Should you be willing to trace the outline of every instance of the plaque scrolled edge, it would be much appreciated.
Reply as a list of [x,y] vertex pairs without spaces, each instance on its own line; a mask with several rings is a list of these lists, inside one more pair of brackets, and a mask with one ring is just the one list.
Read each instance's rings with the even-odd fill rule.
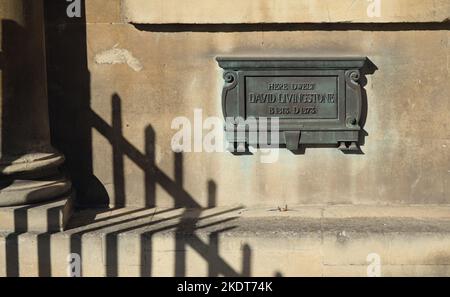
[[360,83],[361,74],[359,69],[353,69],[345,71],[346,91],[346,117],[345,122],[347,127],[352,128],[360,128],[359,126],[361,118],[362,102],[362,87]]
[[227,70],[225,69],[223,73],[223,77],[224,83],[222,91],[222,112],[225,119],[229,116],[233,116],[234,117],[238,115],[236,114],[229,114],[227,111],[231,109],[232,105],[227,103],[233,98],[230,97],[232,97],[236,100],[237,93],[233,92],[236,88],[238,84],[238,76],[236,72],[231,70]]

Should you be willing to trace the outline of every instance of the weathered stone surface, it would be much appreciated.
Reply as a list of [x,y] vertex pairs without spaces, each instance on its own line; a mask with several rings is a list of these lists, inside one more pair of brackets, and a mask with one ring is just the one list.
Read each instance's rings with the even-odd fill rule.
[[[208,198],[214,198],[217,205],[231,205],[235,204],[276,206],[304,203],[379,203],[383,204],[406,203],[450,203],[449,194],[450,145],[448,68],[448,32],[444,30],[390,31],[341,31],[195,32],[165,32],[141,31],[129,25],[88,24],[88,59],[91,76],[91,108],[110,128],[121,121],[121,147],[111,145],[112,130],[93,130],[93,172],[104,185],[114,203],[116,195],[130,205],[140,206],[151,200],[164,207],[187,202],[186,193],[200,206],[208,206]],[[366,54],[378,69],[373,75],[367,75],[366,87],[368,108],[364,129],[368,134],[362,147],[363,155],[344,155],[331,149],[306,149],[305,155],[294,155],[280,150],[279,160],[272,164],[261,164],[259,153],[247,156],[234,156],[228,153],[184,153],[181,167],[171,148],[171,138],[177,132],[169,127],[176,116],[186,116],[193,122],[194,109],[203,108],[203,119],[209,116],[221,117],[222,74],[214,59],[217,55],[326,56],[353,55]],[[144,67],[138,73],[126,64],[97,64],[94,59],[97,54],[114,47],[115,43],[128,50]],[[146,150],[155,151],[154,168],[144,163]],[[114,161],[114,151],[123,155],[123,173]],[[145,175],[152,174],[149,168],[155,169],[159,177],[148,180]],[[182,186],[175,183],[175,168],[182,178]],[[208,186],[214,184],[215,195],[208,197]],[[152,189],[155,182],[155,194],[150,196],[146,190]],[[119,176],[123,177],[123,187],[116,183]],[[146,136],[149,130],[154,138]]]
[[4,175],[8,175],[29,173],[35,171],[44,171],[50,168],[58,167],[60,165],[64,162],[64,156],[59,153],[31,153],[26,155],[16,156],[4,156],[0,161],[0,173]]
[[[67,195],[55,201],[40,203],[36,204],[11,207],[0,207],[0,232],[14,232],[18,233],[27,232],[58,232],[64,230],[73,211],[73,205],[74,199],[73,195]],[[66,189],[63,193],[68,191]]]
[[379,15],[367,11],[373,11],[371,7],[372,3],[365,0],[343,0],[339,1],[329,0],[318,0],[314,1],[302,0],[280,0],[276,1],[264,0],[248,0],[244,1],[236,0],[223,1],[219,0],[194,0],[184,1],[183,6],[179,6],[179,0],[122,0],[122,10],[126,21],[134,23],[165,24],[178,23],[201,24],[244,23],[323,23],[346,22],[441,22],[449,19],[450,13],[450,4],[445,0],[434,1],[430,0],[398,0],[380,1],[380,11]]
[[109,23],[107,24],[122,23],[121,12],[121,0],[86,0],[85,5],[86,21],[89,23]]
[[[409,204],[429,204],[450,203],[449,115],[448,82],[449,33],[444,26],[425,24],[352,24],[311,27],[301,25],[275,26],[260,24],[256,26],[237,25],[197,26],[136,26],[117,23],[117,0],[102,4],[109,14],[95,13],[103,6],[87,0],[87,16],[86,37],[84,24],[59,25],[48,28],[53,59],[50,64],[51,92],[56,141],[64,147],[69,161],[68,167],[80,182],[75,182],[83,194],[80,198],[85,204],[104,196],[112,205],[207,206],[212,200],[217,205],[262,205],[273,207],[300,203]],[[307,57],[316,56],[367,56],[379,70],[365,77],[368,107],[364,129],[368,134],[362,147],[363,155],[344,155],[327,148],[307,149],[304,156],[281,151],[278,163],[260,164],[261,154],[236,156],[226,153],[187,153],[176,157],[170,146],[175,131],[169,127],[176,116],[186,116],[193,122],[194,109],[201,108],[204,119],[209,116],[222,117],[220,100],[223,83],[222,73],[215,61],[216,56],[249,56]],[[392,14],[414,16],[412,8],[427,14],[436,7],[437,15],[446,13],[445,2],[435,1],[425,10],[426,1],[382,1],[383,8],[399,5],[403,9],[392,10]],[[355,1],[354,6],[367,5],[368,1]],[[82,63],[73,62],[72,57],[82,57]],[[410,22],[421,22],[427,19],[415,18]],[[328,5],[341,5],[332,0]],[[323,13],[315,9],[314,16]],[[57,15],[65,15],[62,8]],[[99,59],[106,53],[108,59]],[[374,18],[373,23],[384,21]]]
[[[367,254],[380,254],[383,276],[450,275],[450,210],[450,146],[448,65],[450,33],[444,22],[449,16],[449,1],[381,1],[381,16],[372,18],[367,15],[368,1],[289,1],[188,1],[181,10],[178,1],[86,0],[86,19],[68,19],[64,13],[67,3],[61,2],[54,13],[59,17],[48,26],[50,84],[54,139],[69,151],[68,171],[85,181],[77,183],[84,203],[105,196],[113,206],[135,206],[116,210],[90,210],[77,214],[66,232],[49,232],[46,216],[52,208],[42,207],[3,209],[0,222],[9,228],[14,225],[16,232],[0,232],[0,275],[67,276],[69,253],[81,254],[83,276],[259,275],[263,276],[344,275],[365,276],[367,272]],[[345,155],[328,148],[307,149],[304,156],[281,151],[278,162],[262,165],[259,154],[236,156],[226,153],[196,153],[174,154],[170,146],[172,136],[171,121],[178,116],[188,117],[193,124],[194,109],[202,109],[203,119],[209,116],[221,117],[222,74],[214,59],[221,55],[298,57],[367,56],[378,69],[366,78],[368,109],[364,128],[367,133],[362,155]],[[2,173],[23,171],[30,167],[19,158],[2,155]],[[147,208],[153,205],[198,207],[194,210]],[[17,221],[13,214],[19,211],[28,213]],[[2,43],[2,56],[14,54],[14,50],[5,51]],[[313,206],[321,204],[346,203],[338,206]],[[151,24],[136,27],[125,22]],[[13,5],[15,1],[2,1],[0,5]],[[53,163],[54,159],[42,158],[43,163]],[[20,24],[24,22],[16,15],[10,14]],[[200,26],[185,26],[181,24],[205,24]],[[262,207],[244,209],[241,205]],[[370,208],[359,204],[378,204]],[[297,23],[283,25],[264,23]]]
[[8,233],[6,232],[2,233],[1,232],[0,239],[0,276],[3,277],[7,275],[7,269],[6,271],[7,266],[6,255],[6,237]]
[[[450,223],[448,205],[441,208],[421,206],[396,207],[394,213],[390,206],[362,207],[354,209],[350,206],[333,206],[293,206],[290,210],[283,212],[265,208],[213,208],[205,210],[193,209],[153,209],[131,208],[110,211],[98,210],[83,211],[75,215],[73,223],[83,223],[83,227],[72,225],[72,229],[52,234],[42,234],[30,232],[19,234],[0,233],[0,275],[67,276],[69,253],[78,253],[81,257],[82,276],[215,276],[367,276],[368,261],[367,256],[372,253],[379,254],[381,262],[381,276],[448,276],[450,272]],[[362,216],[352,217],[347,214],[352,211],[359,211]]]
[[54,199],[69,192],[72,184],[64,178],[47,178],[32,181],[28,180],[23,180],[17,179],[9,183],[7,187],[2,189],[0,193],[1,205],[3,207],[7,207],[30,204]]

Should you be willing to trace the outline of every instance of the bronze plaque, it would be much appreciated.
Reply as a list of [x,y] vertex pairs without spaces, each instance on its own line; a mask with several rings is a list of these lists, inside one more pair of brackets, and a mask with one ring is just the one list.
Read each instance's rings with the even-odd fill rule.
[[[218,57],[217,61],[222,69],[225,82],[222,94],[222,104],[223,114],[226,119],[232,118],[256,121],[259,130],[259,123],[275,118],[280,122],[276,129],[279,134],[279,144],[296,151],[300,145],[326,145],[335,144],[343,151],[359,151],[359,137],[362,129],[360,125],[362,110],[362,88],[360,84],[360,71],[366,65],[367,57],[317,58],[282,58],[230,57]],[[236,123],[230,124],[227,120],[226,131],[228,140],[241,147],[255,141],[246,135],[242,136],[241,131],[250,132],[251,128],[243,127]],[[256,145],[260,145],[259,139]]]

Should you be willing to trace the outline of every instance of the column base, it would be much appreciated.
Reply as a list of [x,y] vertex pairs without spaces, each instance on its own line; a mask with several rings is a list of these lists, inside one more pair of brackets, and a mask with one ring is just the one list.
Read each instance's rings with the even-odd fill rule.
[[50,168],[56,168],[64,163],[64,156],[56,151],[51,153],[34,153],[18,156],[2,156],[0,162],[0,174],[5,175],[11,175],[31,173],[37,171],[41,171],[46,170]]
[[0,207],[23,205],[31,204],[50,200],[56,198],[69,192],[71,188],[71,182],[63,178],[44,178],[46,179],[32,180],[21,180],[5,181],[0,184]]
[[60,197],[70,191],[71,187],[70,181],[62,177],[58,172],[58,166],[64,162],[64,156],[56,152],[52,153],[36,153],[19,156],[2,156],[0,163],[0,173],[1,177],[0,184],[0,207],[5,207],[32,204],[50,200]]
[[73,202],[74,194],[70,193],[54,201],[49,201],[35,204],[0,208],[0,232],[13,232],[17,234],[26,232],[49,233],[64,231],[67,224],[73,212]]

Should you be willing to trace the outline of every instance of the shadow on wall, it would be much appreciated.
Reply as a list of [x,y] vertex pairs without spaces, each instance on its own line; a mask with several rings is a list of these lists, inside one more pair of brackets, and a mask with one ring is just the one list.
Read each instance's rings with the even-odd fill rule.
[[[68,18],[65,13],[68,3],[47,0],[46,4],[49,99],[49,105],[53,145],[64,153],[67,159],[65,165],[70,173],[73,184],[78,193],[77,200],[78,207],[104,207],[110,205],[121,207],[126,205],[124,169],[124,155],[129,158],[144,171],[146,188],[145,206],[150,207],[155,206],[155,184],[159,184],[175,198],[176,207],[199,207],[198,203],[176,184],[182,183],[182,175],[176,175],[173,182],[162,172],[155,169],[155,153],[153,144],[156,132],[150,127],[145,130],[146,144],[146,151],[144,155],[122,136],[121,101],[118,94],[114,94],[112,100],[112,125],[108,124],[90,108],[90,75],[87,64],[86,35],[86,21],[84,13],[81,18]],[[271,30],[275,31],[296,30],[353,30],[367,27],[363,24],[323,25],[312,26],[300,24],[277,24],[251,25],[135,25],[139,30],[155,32],[175,32],[179,31],[218,32],[246,32]],[[108,140],[113,149],[113,172],[114,201],[111,200],[104,186],[93,173],[92,136],[93,128]],[[367,84],[366,75],[372,74],[378,69],[369,59],[367,65],[361,72],[361,83],[363,87]],[[362,102],[361,127],[364,127],[368,108],[366,91],[362,87]],[[359,144],[363,146],[368,132],[361,130]],[[391,26],[369,27],[373,30],[391,30]],[[303,154],[306,147],[302,147],[294,154]],[[364,154],[360,150],[348,154]],[[311,145],[310,147],[329,147]]]
[[[209,234],[209,242],[205,243],[196,233],[199,223],[203,219],[201,207],[196,201],[183,187],[183,154],[174,154],[174,181],[155,165],[155,147],[156,133],[150,124],[145,131],[146,148],[144,155],[122,136],[121,99],[118,94],[113,94],[111,99],[112,111],[112,125],[108,124],[90,108],[90,74],[87,67],[86,26],[85,14],[80,18],[68,19],[65,14],[66,2],[45,0],[46,11],[47,66],[48,78],[50,119],[53,145],[66,155],[66,170],[70,173],[74,187],[77,191],[77,205],[81,208],[98,208],[81,221],[82,226],[73,225],[73,229],[70,235],[70,253],[77,253],[82,257],[82,241],[83,235],[105,229],[106,239],[106,276],[115,276],[119,275],[118,248],[118,236],[131,230],[150,229],[140,234],[141,276],[150,276],[155,274],[152,270],[152,239],[155,233],[173,229],[175,236],[175,258],[174,275],[185,276],[187,268],[186,250],[188,246],[197,252],[208,264],[208,276],[251,276],[251,248],[247,245],[242,246],[242,272],[235,271],[219,254],[219,235],[235,226],[227,224],[228,228],[216,230]],[[101,227],[81,227],[93,222],[98,223],[103,220],[95,219],[96,215],[105,211],[110,202],[108,195],[103,185],[93,174],[92,153],[92,129],[96,130],[108,140],[113,150],[114,203],[116,208],[124,207],[126,203],[124,172],[124,157],[126,156],[145,172],[145,208],[120,214],[114,222],[105,219]],[[138,212],[155,205],[155,193],[156,185],[160,186],[173,197],[175,208],[195,208],[194,212],[185,209],[181,215],[165,217],[161,219],[141,224],[134,223],[130,228],[129,222],[146,218],[138,216]],[[52,276],[51,266],[50,239],[52,234],[47,233],[37,236],[39,276]],[[20,233],[16,233],[11,241],[7,239],[7,276],[18,276],[20,269],[17,237]],[[208,219],[219,218],[206,226],[219,225],[235,219],[234,217],[222,218],[218,216],[240,209],[234,208],[213,214],[207,215]],[[208,207],[215,207],[217,186],[214,181],[209,180],[206,187],[208,194]],[[17,210],[16,224],[27,222],[18,218],[27,215],[30,205]],[[176,223],[160,225],[176,218]],[[157,212],[151,215],[170,212],[170,209]],[[27,226],[21,226],[22,233],[27,231]],[[125,217],[133,213],[132,219]]]
[[[45,5],[48,90],[51,134],[53,145],[65,154],[66,159],[65,166],[70,175],[74,188],[77,192],[77,206],[82,207],[106,207],[110,203],[108,195],[103,185],[93,174],[92,157],[92,130],[94,118],[90,105],[90,75],[87,63],[86,22],[85,14],[80,18],[68,18],[66,14],[67,2],[46,0]],[[83,6],[84,12],[84,1],[81,1]]]
[[[207,262],[208,270],[208,276],[251,276],[251,248],[247,245],[243,245],[242,258],[242,271],[238,272],[219,255],[219,240],[220,234],[236,227],[225,223],[234,221],[236,217],[219,218],[223,215],[237,211],[241,208],[234,208],[203,216],[201,207],[197,205],[192,209],[185,209],[180,215],[170,215],[177,207],[173,209],[158,210],[150,214],[139,214],[144,208],[120,214],[114,221],[104,220],[102,225],[98,227],[81,228],[81,232],[76,230],[79,226],[75,224],[71,226],[72,230],[70,238],[70,252],[79,254],[82,258],[82,239],[87,234],[104,230],[114,230],[105,233],[106,276],[112,277],[119,275],[119,261],[118,240],[121,235],[132,231],[139,234],[140,242],[139,248],[140,268],[140,276],[160,275],[153,269],[156,253],[153,249],[153,239],[156,234],[167,231],[171,231],[175,238],[173,252],[175,258],[173,271],[175,276],[186,276],[188,263],[186,256],[188,247],[192,249]],[[175,181],[171,180],[151,162],[146,165],[150,172],[146,177],[146,188],[150,198],[154,198],[154,191],[156,183],[171,191],[172,198],[184,197],[181,202],[190,205],[195,205],[195,199],[183,190],[183,154],[175,154]],[[210,180],[207,184],[209,207],[213,208],[216,204],[216,184]],[[146,132],[147,153],[154,152],[154,132],[150,125]],[[196,233],[197,229],[213,227],[220,228],[208,234],[209,239],[206,244]],[[101,223],[103,219],[93,219],[97,213],[93,212],[90,220],[86,217],[79,221],[83,224],[90,223]],[[134,160],[144,157],[125,144],[125,151],[132,155]],[[119,97],[113,96],[113,102],[115,113],[120,105]],[[127,223],[140,221],[157,216],[149,222],[136,223],[131,226]]]
[[[144,208],[121,213],[117,216],[105,218],[95,219],[96,215],[106,211],[101,209],[94,210],[87,216],[71,223],[70,230],[66,231],[70,236],[70,253],[75,253],[83,258],[82,240],[90,235],[98,239],[104,238],[103,244],[98,244],[97,248],[104,244],[105,262],[105,275],[111,277],[120,275],[119,266],[124,264],[119,264],[119,238],[122,234],[130,232],[139,234],[139,276],[162,275],[153,268],[157,252],[153,250],[153,239],[156,234],[168,231],[174,236],[173,254],[175,258],[173,270],[175,276],[186,276],[189,262],[186,256],[188,248],[192,249],[206,262],[208,269],[208,276],[228,276],[232,277],[243,276],[251,276],[251,247],[246,244],[242,244],[242,266],[241,271],[237,271],[219,255],[220,234],[237,227],[231,223],[236,217],[223,218],[219,216],[237,211],[241,208],[232,208],[206,215],[202,215],[202,210],[198,208],[193,210],[183,210],[181,214],[170,214],[177,209],[166,209],[144,214],[139,213],[146,209]],[[19,253],[19,242],[25,244],[24,240],[19,241],[19,237],[27,232],[27,218],[28,212],[34,206],[25,206],[15,210],[14,216],[16,232],[6,238],[6,276],[20,276],[22,262]],[[36,234],[38,267],[38,276],[52,276],[52,264],[51,241],[53,233]],[[211,206],[215,205],[216,195],[216,185],[212,180],[207,183],[208,196]],[[47,216],[48,225],[55,224],[59,217],[59,208],[49,209]],[[209,232],[207,242],[196,233],[197,229],[214,227],[214,231]],[[56,263],[60,267],[69,266],[70,262]],[[179,155],[179,167],[182,173],[182,155]],[[86,228],[87,223],[96,223]],[[168,257],[173,253],[164,253]],[[83,265],[80,274],[83,275]],[[97,267],[97,271],[102,269],[102,267]],[[146,219],[151,219],[143,223]],[[134,222],[130,227],[130,222]]]
[[450,22],[443,22],[439,23],[435,22],[395,23],[362,23],[352,22],[350,23],[249,23],[227,24],[141,24],[133,24],[138,30],[150,32],[208,32],[213,33],[220,32],[224,33],[247,32],[267,32],[276,31],[280,32],[299,31],[388,31],[410,31],[433,30],[449,30],[450,26]]
[[[155,225],[174,219],[179,219],[178,223],[167,226],[159,227],[150,231],[141,233],[141,276],[152,276],[152,270],[152,238],[155,233],[175,229],[175,276],[186,276],[186,249],[188,245],[207,261],[210,275],[222,274],[228,276],[237,276],[242,275],[230,267],[218,254],[219,234],[230,229],[220,230],[210,234],[209,244],[205,244],[195,233],[198,223],[201,219],[201,207],[191,195],[183,189],[183,155],[179,153],[174,153],[174,181],[155,165],[155,147],[156,135],[154,130],[150,125],[146,129],[145,134],[146,144],[145,155],[140,152],[123,137],[121,121],[121,99],[116,93],[112,97],[112,123],[111,127],[92,111],[93,127],[106,138],[110,141],[113,150],[114,188],[117,206],[124,206],[126,202],[125,193],[123,159],[125,155],[145,172],[145,179],[146,207],[153,207],[155,203],[155,190],[157,184],[170,194],[174,200],[175,208],[195,208],[194,216],[188,209],[179,217],[169,217],[154,222],[135,225],[125,228],[117,226],[125,222],[114,223],[107,225],[108,228],[118,227],[117,231],[110,232],[106,236],[106,276],[118,276],[118,236],[125,232]],[[82,231],[71,236],[71,252],[81,254],[81,239],[84,234],[99,230],[95,228]],[[216,184],[210,180],[207,185],[209,208],[216,206]],[[250,248],[246,247],[244,254],[244,266],[243,273],[249,273]],[[220,219],[212,224],[216,225],[222,224],[234,218]],[[239,210],[235,208],[227,211],[228,212]],[[135,217],[131,220],[139,219]]]
[[[174,257],[174,276],[186,276],[188,264],[187,253],[188,248],[192,249],[206,261],[208,268],[208,276],[251,276],[251,247],[246,244],[242,244],[242,271],[237,271],[219,255],[220,234],[235,228],[231,223],[236,217],[221,218],[221,215],[232,213],[242,208],[232,208],[203,216],[201,207],[195,201],[183,188],[183,154],[175,153],[174,163],[175,173],[175,180],[171,180],[154,163],[155,132],[150,125],[146,130],[147,155],[142,155],[138,150],[130,145],[120,134],[120,98],[114,94],[112,101],[114,118],[112,127],[107,126],[100,118],[95,119],[96,127],[109,139],[115,151],[114,164],[115,177],[119,185],[123,185],[123,163],[122,159],[124,154],[128,156],[146,172],[145,183],[147,196],[150,202],[154,202],[156,183],[168,191],[176,201],[176,208],[157,211],[143,215],[139,213],[147,208],[131,210],[114,217],[110,216],[106,219],[95,219],[98,214],[105,213],[106,209],[95,209],[79,220],[71,223],[67,232],[70,236],[70,253],[75,253],[83,257],[82,241],[89,233],[95,236],[104,235],[106,276],[112,277],[119,275],[119,257],[118,240],[120,235],[132,231],[139,234],[140,240],[139,246],[140,270],[140,276],[151,276],[159,273],[153,270],[155,252],[152,248],[152,241],[155,234],[167,231],[172,232],[175,238]],[[19,253],[19,237],[28,231],[27,214],[34,206],[30,205],[15,209],[14,213],[15,233],[9,235],[6,239],[6,276],[20,276],[21,259]],[[55,231],[36,235],[38,267],[38,276],[52,276],[51,239]],[[209,208],[215,208],[217,186],[214,181],[209,180],[205,189],[208,193]],[[57,225],[60,208],[48,209],[47,220],[48,226]],[[214,227],[214,231],[209,232],[207,243],[196,233],[197,229]],[[184,209],[180,215],[173,215],[169,213],[180,207],[193,207],[193,209]],[[142,223],[142,221],[163,214],[167,214],[159,218]],[[124,192],[121,187],[116,187],[115,191]],[[58,265],[69,265],[69,263],[58,263]],[[96,223],[91,226],[85,226],[91,223]],[[136,222],[130,226],[129,222]],[[80,273],[83,275],[83,266]]]
[[[197,208],[195,213],[186,211],[178,216],[171,216],[144,224],[135,224],[131,227],[125,224],[143,217],[134,216],[131,220],[125,218],[116,222],[108,222],[100,227],[88,227],[71,233],[70,252],[82,255],[82,235],[108,228],[115,231],[106,232],[106,275],[111,276],[119,275],[118,248],[118,237],[125,232],[145,228],[151,229],[140,233],[141,276],[150,276],[155,274],[152,268],[153,260],[152,239],[156,233],[175,229],[175,256],[174,275],[185,276],[187,272],[186,248],[190,247],[208,263],[208,276],[251,276],[251,248],[247,245],[242,245],[242,271],[235,271],[219,254],[220,235],[235,226],[217,230],[209,234],[209,240],[206,244],[196,233],[199,221],[203,220],[201,206],[183,187],[183,154],[174,154],[175,170],[173,180],[155,165],[155,149],[156,133],[150,124],[144,132],[146,146],[144,155],[123,137],[121,101],[119,94],[113,94],[111,98],[112,112],[111,126],[90,108],[90,76],[87,61],[86,26],[85,14],[80,18],[68,19],[65,14],[67,2],[46,0],[47,63],[50,119],[53,145],[66,155],[65,169],[70,175],[77,193],[77,205],[82,208],[107,207],[110,203],[110,198],[102,183],[93,174],[92,129],[96,130],[108,140],[113,150],[114,207],[120,208],[126,205],[124,166],[125,155],[145,172],[145,208],[154,207],[156,202],[155,191],[157,184],[169,193],[174,200],[175,208]],[[32,206],[26,206],[15,210],[16,230],[22,230],[9,236],[6,240],[7,276],[18,276],[20,272],[18,237],[27,231],[27,214]],[[51,276],[51,250],[50,241],[52,234],[46,233],[37,236],[38,254],[38,268],[40,276]],[[217,186],[214,181],[208,181],[206,188],[208,195],[208,207],[215,207]],[[208,226],[219,225],[236,218],[220,219],[221,212],[208,217],[219,218]],[[99,222],[94,216],[106,210],[100,209],[82,223]],[[49,210],[49,225],[56,219],[55,210]],[[159,225],[174,219],[178,219],[177,224]],[[126,214],[139,213],[138,209]],[[229,209],[227,213],[238,209]],[[165,210],[158,213],[171,211]]]
[[[155,207],[155,198],[156,184],[161,185],[175,200],[174,207],[201,207],[186,191],[180,187],[183,181],[183,176],[179,169],[182,161],[181,155],[175,155],[175,180],[172,180],[155,166],[155,132],[150,125],[145,131],[146,147],[144,155],[122,136],[122,126],[121,101],[118,94],[112,94],[112,124],[110,125],[90,108],[90,75],[87,63],[86,30],[86,21],[84,13],[82,18],[66,18],[66,2],[46,1],[46,16],[47,62],[50,122],[53,145],[64,153],[66,160],[65,164],[77,193],[77,206],[81,208],[106,207],[113,204],[116,209],[127,205],[125,188],[124,165],[124,157],[126,156],[144,171],[146,191],[145,198],[145,207]],[[114,201],[110,201],[110,197],[102,183],[93,173],[92,136],[93,128],[109,141],[113,150],[113,167]]]
[[[85,14],[80,18],[68,19],[65,13],[67,2],[46,0],[47,42],[47,61],[50,119],[53,145],[66,155],[66,168],[70,175],[77,193],[77,205],[82,208],[105,207],[112,203],[103,185],[93,174],[92,131],[94,129],[110,142],[113,153],[113,163],[114,205],[118,208],[126,206],[124,167],[125,156],[143,170],[145,187],[145,208],[154,207],[156,202],[155,191],[157,184],[167,191],[174,200],[175,207],[197,208],[196,213],[186,211],[179,216],[170,216],[149,223],[135,224],[131,227],[125,223],[146,218],[138,216],[139,210],[131,211],[126,214],[136,214],[132,219],[125,219],[125,214],[120,215],[117,222],[105,221],[101,227],[87,227],[71,233],[70,252],[79,254],[82,258],[82,240],[84,235],[105,229],[114,231],[106,232],[106,276],[115,276],[119,275],[118,246],[118,239],[121,234],[134,230],[151,229],[140,233],[140,276],[154,276],[152,240],[157,233],[175,229],[175,256],[174,275],[179,276],[186,276],[188,262],[186,256],[187,247],[193,248],[208,264],[208,276],[251,276],[251,246],[242,245],[242,268],[240,272],[232,268],[219,254],[220,235],[235,226],[209,233],[209,240],[206,244],[196,233],[199,221],[203,220],[201,206],[183,187],[183,154],[174,154],[175,170],[173,180],[155,165],[155,143],[157,135],[150,124],[144,132],[146,145],[144,155],[122,135],[122,106],[119,94],[112,94],[111,101],[112,109],[112,121],[110,125],[91,109],[90,76],[87,59],[86,22]],[[48,235],[38,238],[39,262],[39,272],[40,276],[51,275],[50,254],[50,241]],[[8,249],[8,275],[18,275],[19,268],[17,245]],[[212,180],[207,185],[209,207],[215,207],[217,186]],[[211,216],[219,218],[209,225],[219,225],[235,218],[219,219],[220,213]],[[100,222],[94,219],[95,215],[106,210],[98,210],[81,223]],[[176,224],[160,225],[174,219],[180,219]],[[166,209],[155,214],[171,211]],[[236,211],[232,209],[225,212]]]

